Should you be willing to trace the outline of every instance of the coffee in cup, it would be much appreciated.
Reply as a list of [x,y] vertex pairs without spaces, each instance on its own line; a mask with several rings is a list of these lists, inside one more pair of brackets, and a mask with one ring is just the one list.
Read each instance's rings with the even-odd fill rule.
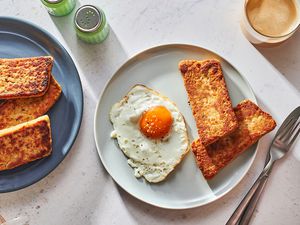
[[245,0],[244,20],[242,26],[243,30],[250,42],[257,44],[262,44],[264,45],[280,43],[284,41],[290,37],[295,31],[299,25],[300,22],[299,1],[295,0]]

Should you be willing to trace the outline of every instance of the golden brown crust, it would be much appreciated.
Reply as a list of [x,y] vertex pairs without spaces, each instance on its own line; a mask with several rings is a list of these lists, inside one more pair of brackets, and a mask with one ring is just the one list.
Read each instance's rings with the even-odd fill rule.
[[210,144],[222,137],[234,131],[238,126],[236,117],[232,108],[232,105],[223,75],[220,62],[216,60],[207,60],[203,61],[189,60],[184,60],[179,63],[179,68],[182,74],[190,105],[197,125],[199,137],[205,146]]
[[259,107],[249,100],[245,100],[240,103],[234,109],[239,125],[236,131],[227,136],[222,138],[214,143],[208,146],[204,147],[199,140],[195,140],[192,144],[192,149],[194,153],[196,158],[197,164],[202,171],[205,178],[208,179],[212,178],[215,175],[224,167],[252,145],[261,137],[275,128],[276,123],[272,117],[267,113],[262,111]]
[[198,167],[200,168],[206,179],[210,179],[211,178],[218,172],[218,168],[216,167],[212,161],[212,160],[208,154],[206,149],[199,139],[196,140],[191,143],[192,152],[194,153]]
[[11,169],[16,167],[30,162],[47,156],[51,154],[52,148],[52,143],[50,123],[49,117],[47,115],[38,118],[29,122],[24,123],[10,128],[4,129],[0,131],[0,171],[5,170]]
[[7,128],[18,124],[32,120],[40,116],[45,114],[55,103],[59,98],[61,94],[61,88],[52,75],[49,88],[43,96],[34,98],[29,98],[15,99],[7,100],[1,105],[0,101],[0,129]]
[[53,58],[50,56],[44,56],[40,57],[27,58],[7,59],[0,59],[0,99],[26,98],[31,97],[38,97],[44,95],[48,88],[50,83],[50,79],[51,71],[53,63]]

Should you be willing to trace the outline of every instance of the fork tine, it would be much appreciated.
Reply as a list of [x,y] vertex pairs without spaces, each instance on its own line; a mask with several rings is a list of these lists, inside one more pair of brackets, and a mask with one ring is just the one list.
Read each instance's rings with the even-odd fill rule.
[[277,131],[275,137],[276,138],[281,134],[284,129],[294,120],[296,119],[297,121],[300,116],[300,106],[299,106],[291,112],[283,122],[281,126]]
[[289,132],[297,120],[295,121],[292,120],[294,119],[291,119],[284,128],[284,129],[281,130],[277,136],[277,139],[281,140],[282,138],[286,137],[286,136]]
[[281,127],[280,128],[280,129],[284,129],[292,122],[293,118],[289,118],[287,122],[285,124],[285,120],[283,123]]
[[300,123],[300,121],[297,121],[299,122],[293,124],[292,128],[290,128],[288,134],[281,138],[281,141],[285,142],[289,140],[294,132],[296,130]]
[[290,141],[288,144],[288,148],[290,148],[293,144],[299,135],[300,133],[300,126],[298,126],[300,123],[298,123],[297,126],[297,131],[295,131],[296,129],[293,130],[296,132],[294,132]]
[[299,126],[300,122],[299,120],[291,131],[291,136],[295,131]]

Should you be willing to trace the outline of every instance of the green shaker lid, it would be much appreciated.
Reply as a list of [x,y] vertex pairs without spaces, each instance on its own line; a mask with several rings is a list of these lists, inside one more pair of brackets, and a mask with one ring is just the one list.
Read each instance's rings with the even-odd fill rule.
[[43,0],[46,2],[52,4],[54,4],[62,2],[64,0]]
[[80,31],[87,32],[93,32],[97,30],[101,25],[102,21],[102,13],[95,7],[91,5],[84,5],[78,9],[75,15],[75,25]]

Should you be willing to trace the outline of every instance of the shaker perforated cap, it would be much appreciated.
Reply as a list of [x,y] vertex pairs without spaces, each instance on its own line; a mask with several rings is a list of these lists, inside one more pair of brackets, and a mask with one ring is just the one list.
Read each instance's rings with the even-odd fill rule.
[[76,27],[81,31],[86,32],[93,32],[97,30],[101,25],[102,21],[102,13],[95,7],[91,5],[84,5],[77,10],[74,18]]
[[52,4],[54,4],[62,2],[64,0],[43,0],[46,2]]

